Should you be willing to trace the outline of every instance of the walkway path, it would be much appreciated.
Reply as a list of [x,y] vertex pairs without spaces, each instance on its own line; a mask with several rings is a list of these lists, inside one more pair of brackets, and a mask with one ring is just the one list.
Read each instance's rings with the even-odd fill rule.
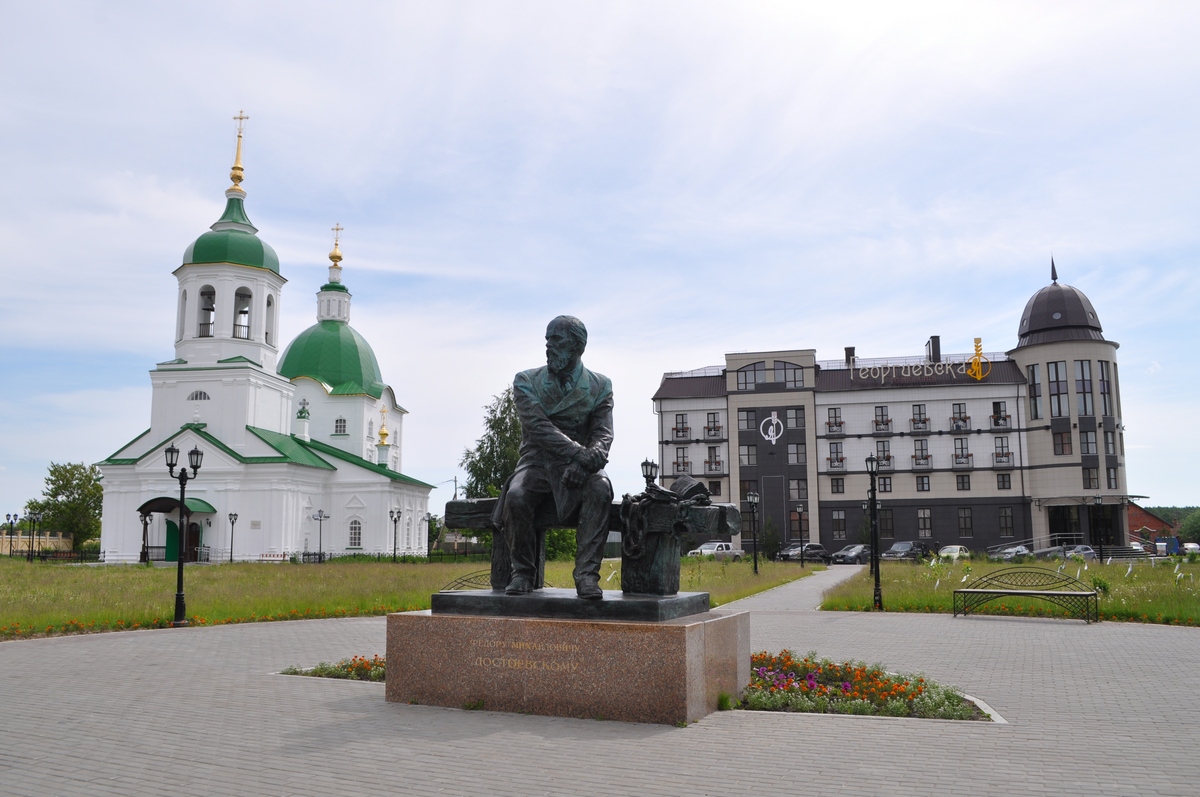
[[589,795],[1005,795],[1199,795],[1200,631],[1186,628],[1031,619],[813,611],[821,588],[857,570],[840,568],[732,605],[751,612],[754,649],[818,650],[822,655],[880,661],[895,670],[920,671],[984,699],[1011,724],[721,712],[684,729],[387,704],[381,685],[271,675],[285,666],[384,652],[384,618],[309,621],[107,634],[0,643],[0,795]]

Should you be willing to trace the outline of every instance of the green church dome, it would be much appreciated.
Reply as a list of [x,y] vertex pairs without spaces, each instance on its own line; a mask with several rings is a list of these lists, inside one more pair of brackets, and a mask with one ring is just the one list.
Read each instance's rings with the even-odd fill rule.
[[375,398],[381,398],[384,387],[379,367],[372,349],[365,339],[345,322],[336,320],[322,320],[304,331],[292,342],[284,354],[278,369],[280,374],[287,378],[309,377],[324,384],[332,395],[369,395]]
[[212,227],[210,231],[203,234],[187,247],[183,256],[183,265],[217,263],[227,263],[267,269],[279,274],[279,259],[273,248],[257,236],[257,230],[250,222],[245,211],[242,197],[231,190],[227,195],[227,204],[224,214]]

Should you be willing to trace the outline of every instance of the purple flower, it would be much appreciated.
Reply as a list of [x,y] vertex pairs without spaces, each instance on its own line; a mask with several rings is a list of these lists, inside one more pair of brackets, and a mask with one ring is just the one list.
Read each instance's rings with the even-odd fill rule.
[[849,692],[852,687],[851,683],[847,681],[842,684],[843,692]]

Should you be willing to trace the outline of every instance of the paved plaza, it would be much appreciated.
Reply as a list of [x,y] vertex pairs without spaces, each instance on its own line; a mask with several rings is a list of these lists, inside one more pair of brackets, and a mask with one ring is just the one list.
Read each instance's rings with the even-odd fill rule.
[[0,794],[7,795],[644,795],[1139,795],[1200,795],[1200,629],[1019,618],[815,612],[821,590],[859,568],[839,567],[726,607],[750,611],[753,649],[792,650],[885,663],[893,671],[919,671],[986,701],[1008,724],[741,712],[721,712],[683,728],[386,704],[382,684],[274,676],[282,667],[384,652],[384,618],[303,621],[101,634],[0,643]]

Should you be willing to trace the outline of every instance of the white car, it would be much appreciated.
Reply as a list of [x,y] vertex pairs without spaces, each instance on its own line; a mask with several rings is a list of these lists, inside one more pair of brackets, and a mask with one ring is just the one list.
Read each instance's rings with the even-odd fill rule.
[[938,558],[948,558],[955,561],[959,558],[970,558],[971,554],[970,550],[964,546],[958,545],[948,545],[941,548],[938,552]]
[[1183,544],[1181,553],[1185,554],[1195,553],[1200,554],[1200,543],[1190,542],[1185,542]]

